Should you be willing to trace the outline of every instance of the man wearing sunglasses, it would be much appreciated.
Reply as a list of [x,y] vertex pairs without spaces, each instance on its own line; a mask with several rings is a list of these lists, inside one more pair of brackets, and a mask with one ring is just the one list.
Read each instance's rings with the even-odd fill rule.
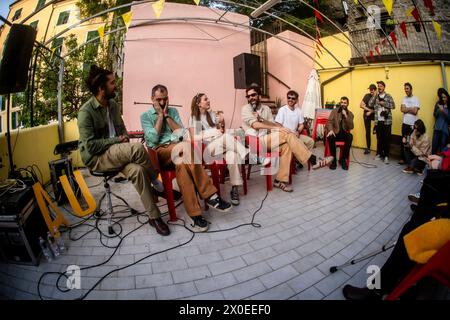
[[303,114],[301,109],[297,107],[298,99],[299,95],[295,90],[290,90],[287,94],[287,104],[280,108],[275,119],[275,121],[291,131],[298,136],[299,139],[304,143],[308,150],[312,150],[314,146],[314,140],[307,135],[303,134],[302,133],[305,127]]
[[325,159],[318,160],[305,145],[291,130],[274,121],[271,109],[266,105],[261,104],[261,88],[254,84],[245,90],[248,103],[242,107],[241,113],[243,122],[242,127],[248,135],[258,136],[261,143],[261,147],[270,152],[275,151],[280,151],[279,166],[276,178],[274,182],[274,186],[286,192],[293,192],[292,186],[288,186],[290,166],[292,155],[301,163],[305,164],[309,162],[314,170],[329,165],[332,161],[332,156]]
[[208,228],[208,222],[202,216],[202,210],[197,198],[197,192],[203,200],[204,198],[210,207],[222,212],[228,212],[231,208],[231,204],[225,201],[217,195],[217,191],[204,169],[201,163],[195,163],[193,157],[184,153],[185,150],[192,152],[189,142],[184,141],[184,130],[183,125],[177,110],[173,107],[169,107],[169,102],[168,89],[162,85],[156,85],[152,90],[152,96],[153,106],[141,115],[141,124],[144,131],[144,135],[147,146],[155,150],[158,155],[159,163],[162,168],[175,166],[177,183],[183,196],[183,202],[187,215],[186,217],[192,230],[196,232],[205,232]]

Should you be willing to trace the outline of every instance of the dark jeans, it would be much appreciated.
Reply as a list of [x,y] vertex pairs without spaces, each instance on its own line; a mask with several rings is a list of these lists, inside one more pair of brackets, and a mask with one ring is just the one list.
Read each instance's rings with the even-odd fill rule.
[[412,168],[418,171],[422,172],[425,167],[426,163],[418,159],[418,157],[412,152],[410,148],[405,148],[404,146],[403,151],[403,158],[404,158],[407,165]]
[[[403,123],[402,126],[402,138],[408,139],[408,138],[411,134],[413,132],[414,126],[408,125]],[[402,142],[400,147],[401,149],[401,159],[407,162],[407,160],[405,156],[405,148],[403,143]]]
[[441,151],[446,146],[448,138],[448,134],[445,132],[438,130],[434,130],[432,142],[432,154],[436,154]]
[[341,141],[345,142],[343,153],[343,157],[342,161],[344,161],[348,159],[353,137],[351,133],[342,130],[335,136],[331,136],[327,138],[327,142],[329,146],[330,150],[331,156],[335,157],[334,158],[333,162],[336,162],[336,141]]
[[390,146],[391,138],[391,125],[387,125],[382,121],[378,121],[377,124],[377,149],[379,153],[379,154],[382,158],[390,156],[389,155]]
[[366,135],[366,143],[367,149],[370,149],[371,145],[371,132],[372,134],[371,127],[371,123],[372,119],[369,117],[364,116],[365,133]]

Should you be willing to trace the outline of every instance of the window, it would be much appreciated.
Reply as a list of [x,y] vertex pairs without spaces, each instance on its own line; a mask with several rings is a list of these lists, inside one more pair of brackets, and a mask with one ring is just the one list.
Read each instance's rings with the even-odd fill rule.
[[22,8],[21,8],[17,10],[16,10],[12,18],[12,21],[14,21],[20,18],[22,10]]
[[11,127],[12,129],[16,129],[18,126],[18,112],[12,112],[11,115]]
[[35,11],[37,11],[42,8],[45,4],[46,0],[39,0],[36,8]]
[[2,131],[2,118],[0,115],[0,134]]
[[40,21],[37,20],[35,21],[31,23],[30,22],[30,26],[34,28],[36,30],[37,30],[38,22]]
[[70,11],[64,11],[66,12],[61,12],[58,18],[57,25],[62,25],[67,23],[69,19],[69,17]]
[[0,102],[1,108],[0,110],[3,111],[5,110],[6,106],[6,100],[4,96],[0,96]]
[[55,54],[59,55],[61,54],[64,37],[60,37],[53,40],[52,44],[52,48],[56,48],[55,53]]

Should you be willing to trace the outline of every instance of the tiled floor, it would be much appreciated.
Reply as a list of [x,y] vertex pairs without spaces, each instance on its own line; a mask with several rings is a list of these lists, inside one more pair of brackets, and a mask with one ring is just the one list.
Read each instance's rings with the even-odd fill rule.
[[[170,237],[161,237],[147,224],[141,225],[136,216],[121,221],[122,236],[141,226],[124,239],[117,251],[105,265],[81,271],[81,289],[63,293],[54,288],[57,275],[45,276],[40,287],[41,294],[47,299],[73,299],[81,296],[106,274],[118,268],[123,269],[111,273],[88,295],[86,299],[343,299],[341,289],[344,284],[364,285],[368,276],[365,269],[372,264],[382,266],[390,251],[330,274],[329,268],[373,252],[395,239],[402,226],[411,215],[407,194],[419,191],[421,178],[415,175],[405,175],[394,158],[389,165],[374,160],[374,154],[366,156],[358,149],[354,149],[352,158],[377,165],[377,168],[366,168],[352,161],[349,171],[323,169],[309,172],[303,168],[293,179],[294,193],[286,193],[276,189],[270,193],[254,219],[261,227],[248,225],[218,233],[196,234],[192,241],[184,245],[193,235],[181,226],[172,226]],[[15,299],[38,299],[37,283],[44,271],[65,271],[68,265],[89,266],[105,262],[115,250],[102,246],[98,232],[94,230],[77,241],[70,241],[64,234],[69,251],[51,263],[43,262],[37,267],[0,263],[0,297]],[[210,231],[229,229],[241,224],[248,224],[266,194],[264,178],[254,172],[249,182],[249,195],[241,197],[241,203],[232,213],[222,214],[210,210],[204,216],[211,222]],[[112,190],[125,197],[135,209],[143,209],[137,194],[129,182],[112,183]],[[81,236],[93,227],[82,226],[72,231],[72,238]],[[119,239],[101,239],[110,246],[118,245]],[[86,177],[88,185],[98,184],[100,178]],[[104,189],[101,185],[90,189],[95,197]],[[227,199],[229,187],[227,183],[221,190]],[[177,208],[178,217],[184,217],[184,207]],[[180,247],[148,257],[150,255],[180,245]],[[319,147],[314,152],[319,155],[324,151]],[[64,278],[60,282],[61,288],[66,288]],[[100,228],[105,231],[105,222],[100,222]],[[138,262],[135,266],[125,268],[129,263]]]

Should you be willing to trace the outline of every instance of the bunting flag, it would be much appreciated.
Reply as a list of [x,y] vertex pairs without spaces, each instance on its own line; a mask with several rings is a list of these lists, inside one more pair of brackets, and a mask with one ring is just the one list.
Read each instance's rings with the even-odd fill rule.
[[359,0],[354,0],[355,5],[358,5],[359,4]]
[[430,10],[430,15],[434,16],[434,11],[433,0],[424,0],[424,6]]
[[194,1],[198,7],[199,3],[200,5],[200,0],[194,0]]
[[389,15],[391,15],[393,7],[394,0],[383,0],[383,2]]
[[381,56],[378,45],[376,47],[375,45],[375,50],[378,56]]
[[441,25],[437,22],[433,20],[432,21],[433,25],[436,33],[439,40],[442,40],[442,29]]
[[156,18],[159,19],[163,11],[165,3],[165,0],[160,0],[152,4],[153,9],[155,13]]
[[50,59],[52,60],[54,55],[57,48],[58,47],[53,47],[51,50],[51,55]]
[[390,35],[395,47],[397,47],[397,40],[396,36],[395,31],[392,31],[390,34]]
[[324,23],[324,21],[322,15],[315,9],[314,8],[315,13],[315,17],[322,23]]
[[131,12],[133,11],[130,11],[122,15],[122,18],[127,29],[128,29],[129,26],[131,22],[133,13]]
[[407,33],[406,24],[407,23],[403,22],[400,24],[400,28],[406,39],[407,37],[408,39]]
[[413,16],[417,23],[418,22],[420,21],[420,18],[419,13],[417,8],[410,8],[407,12],[407,16]]
[[318,0],[314,0],[316,7],[320,6],[319,5]]
[[101,42],[103,42],[105,29],[105,24],[104,24],[97,29],[99,36]]
[[386,44],[386,38],[384,38],[381,43],[384,47]]
[[375,62],[375,58],[374,57],[373,52],[374,51],[370,50],[370,57],[373,62]]

